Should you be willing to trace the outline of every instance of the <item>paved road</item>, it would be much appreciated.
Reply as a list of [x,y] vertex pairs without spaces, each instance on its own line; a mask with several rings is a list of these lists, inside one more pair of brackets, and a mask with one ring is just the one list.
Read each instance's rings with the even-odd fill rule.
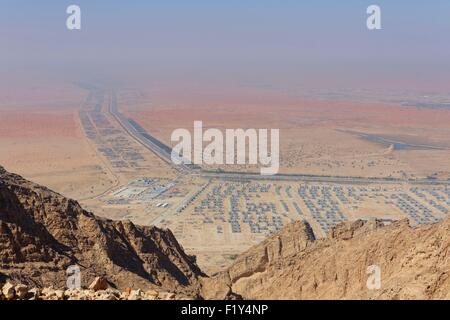
[[116,96],[113,92],[111,99],[109,108],[109,112],[117,121],[121,126],[130,136],[136,140],[145,147],[150,150],[167,163],[178,171],[187,172],[193,168],[183,164],[179,165],[174,164],[171,159],[171,148],[166,145],[154,137],[149,134],[133,120],[129,120],[120,113],[117,108],[117,101]]
[[427,185],[446,185],[450,186],[450,181],[446,180],[438,180],[426,179],[414,180],[387,178],[374,178],[354,177],[332,176],[320,176],[300,174],[279,174],[271,176],[264,176],[257,173],[250,173],[228,172],[218,172],[202,170],[197,173],[204,178],[215,178],[227,180],[252,180],[297,181],[323,182],[334,183],[359,184],[400,184],[404,183],[408,184]]

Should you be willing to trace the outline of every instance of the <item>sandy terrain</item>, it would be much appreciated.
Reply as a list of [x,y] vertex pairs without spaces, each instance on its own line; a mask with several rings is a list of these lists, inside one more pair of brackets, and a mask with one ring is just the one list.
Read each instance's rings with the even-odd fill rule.
[[[298,220],[305,220],[310,223],[317,237],[324,237],[330,231],[331,227],[341,222],[375,218],[382,219],[388,223],[408,217],[413,225],[436,222],[445,217],[450,210],[450,191],[444,186],[422,186],[416,187],[406,184],[393,183],[379,184],[320,183],[300,181],[281,181],[235,182],[184,177],[174,180],[160,180],[145,186],[136,181],[132,181],[127,185],[119,187],[99,199],[95,210],[98,214],[118,219],[129,219],[135,223],[170,228],[183,246],[188,252],[196,255],[199,264],[207,273],[211,274],[224,269],[234,260],[236,256],[293,221]],[[149,191],[162,186],[169,186],[168,190],[153,197]],[[183,203],[189,204],[183,210],[179,210]],[[436,203],[444,206],[439,208]],[[167,207],[160,206],[167,203]]]
[[[172,176],[170,170],[151,152],[132,140],[126,141],[126,145],[142,155],[142,163],[128,171],[113,167],[98,149],[121,136],[105,138],[102,146],[88,138],[82,125],[79,112],[90,106],[86,104],[87,90],[79,89],[74,84],[69,88],[56,86],[52,92],[45,86],[41,89],[29,89],[27,95],[21,96],[15,92],[2,93],[1,98],[3,103],[0,107],[0,162],[10,171],[19,173],[29,179],[49,187],[67,196],[84,201],[100,195],[114,187],[125,183],[132,179],[143,176],[148,172],[164,176]],[[111,118],[111,128],[119,127]],[[108,101],[102,101],[102,107],[107,108]]]
[[77,110],[84,98],[82,91],[75,88],[56,88],[53,93],[44,89],[26,90],[27,94],[20,95],[13,92],[1,95],[3,103],[0,107],[0,162],[10,171],[19,173],[32,180],[49,187],[69,197],[81,198],[105,189],[112,181],[101,167],[101,163],[87,142],[79,124]]
[[[234,93],[212,91],[207,93],[199,91],[170,94],[164,90],[154,90],[138,97],[122,108],[122,112],[135,119],[155,136],[169,144],[172,131],[177,128],[186,128],[192,131],[194,120],[202,120],[204,128],[212,127],[221,129],[230,128],[280,128],[281,172],[294,172],[324,175],[348,175],[377,177],[382,176],[405,177],[425,177],[435,173],[446,174],[450,167],[450,140],[449,136],[450,110],[418,108],[367,102],[308,100],[268,91],[240,90]],[[429,144],[444,148],[440,150],[390,150],[388,146],[365,140],[349,131],[382,136],[412,144]],[[254,170],[258,168],[229,166],[226,169],[239,170]]]
[[[55,90],[54,95],[45,91],[31,91],[36,96],[7,95],[0,109],[0,162],[7,169],[80,201],[88,209],[101,216],[116,219],[127,219],[142,225],[155,225],[171,229],[187,252],[197,255],[199,265],[210,274],[224,269],[241,253],[292,221],[302,219],[309,221],[317,235],[324,236],[334,224],[344,221],[377,217],[389,221],[407,217],[414,223],[428,223],[442,218],[445,210],[449,210],[450,192],[442,186],[436,189],[415,191],[410,185],[353,185],[296,181],[285,182],[261,181],[255,184],[237,183],[178,174],[166,163],[128,134],[109,111],[111,95],[107,90]],[[450,142],[449,135],[450,111],[371,103],[303,99],[263,90],[241,90],[237,92],[155,90],[145,93],[135,89],[118,90],[117,99],[120,113],[137,121],[149,132],[168,144],[173,129],[180,128],[192,129],[194,120],[203,120],[204,127],[229,128],[280,128],[282,172],[324,175],[373,177],[400,177],[404,178],[433,176],[442,179],[450,178]],[[239,167],[229,166],[229,170],[259,170],[248,166]],[[445,205],[437,208],[436,203]]]

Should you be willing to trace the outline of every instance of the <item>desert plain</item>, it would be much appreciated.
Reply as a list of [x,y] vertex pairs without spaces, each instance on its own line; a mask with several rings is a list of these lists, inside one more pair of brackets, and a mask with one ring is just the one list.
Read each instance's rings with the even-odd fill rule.
[[[114,219],[128,219],[142,225],[155,225],[171,229],[186,251],[196,255],[200,267],[210,275],[223,270],[241,253],[292,221],[308,220],[317,235],[325,235],[331,227],[343,221],[376,218],[389,222],[406,218],[414,225],[437,222],[444,218],[450,209],[450,109],[402,102],[401,96],[394,102],[387,102],[382,99],[331,99],[327,97],[295,94],[258,87],[239,87],[232,89],[159,85],[112,89],[94,85],[84,86],[69,83],[56,86],[41,86],[19,91],[28,93],[2,92],[0,102],[0,163],[7,169],[74,199],[98,215]],[[280,172],[283,176],[275,179],[249,176],[244,173],[257,172],[258,167],[229,165],[210,168],[243,173],[230,176],[204,174],[201,170],[179,170],[133,134],[121,121],[121,117],[138,125],[140,129],[170,147],[171,132],[179,127],[192,130],[194,121],[202,121],[204,126],[224,130],[228,128],[276,128],[280,130]],[[114,103],[118,112],[111,108]]]

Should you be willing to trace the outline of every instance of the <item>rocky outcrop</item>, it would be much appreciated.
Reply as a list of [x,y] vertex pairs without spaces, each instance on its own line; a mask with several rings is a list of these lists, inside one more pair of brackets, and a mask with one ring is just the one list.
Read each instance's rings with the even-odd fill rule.
[[[359,221],[338,225],[325,239],[315,240],[309,227],[306,222],[295,222],[240,256],[233,265],[224,272],[210,279],[204,279],[202,291],[204,297],[222,299],[232,294],[240,295],[245,299],[450,299],[450,221],[446,220],[438,224],[422,226],[414,229],[404,220],[385,226],[379,221]],[[370,266],[376,266],[380,272],[380,286],[367,286],[368,280],[374,275]]]
[[254,277],[255,275],[264,274],[271,265],[300,253],[315,241],[315,237],[312,229],[308,223],[304,221],[297,221],[287,226],[280,232],[270,237],[239,256],[228,270],[210,279],[203,279],[202,284],[204,296],[210,299],[226,299],[233,295],[240,294],[238,286],[242,282],[246,283],[246,280]]
[[17,175],[11,174],[0,167],[0,276],[15,283],[21,283],[39,288],[48,287],[65,288],[67,279],[66,269],[70,266],[77,265],[80,269],[81,281],[84,288],[97,276],[106,276],[111,286],[119,288],[138,287],[146,290],[159,287],[168,290],[193,294],[197,292],[199,279],[203,274],[196,264],[195,257],[187,255],[170,230],[165,230],[154,227],[137,226],[129,221],[114,221],[100,218],[82,209],[76,201],[64,197],[43,187],[30,182]]
[[8,282],[1,287],[0,285],[0,300],[187,300],[191,300],[197,298],[194,296],[182,295],[171,292],[156,291],[154,290],[144,291],[140,289],[134,290],[129,288],[123,291],[111,288],[107,288],[99,290],[89,289],[73,289],[59,290],[52,287],[47,287],[42,289],[36,288],[28,289],[28,286],[22,284],[16,285],[15,285]]

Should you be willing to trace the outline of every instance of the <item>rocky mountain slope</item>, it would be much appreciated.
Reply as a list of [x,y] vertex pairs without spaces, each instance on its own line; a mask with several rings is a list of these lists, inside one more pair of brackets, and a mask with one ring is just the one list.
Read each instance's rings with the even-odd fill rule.
[[[203,297],[208,298],[222,298],[231,292],[241,295],[245,299],[450,299],[450,220],[448,219],[438,224],[423,226],[416,229],[411,228],[406,220],[385,226],[376,221],[365,222],[361,221],[343,224],[334,229],[327,239],[316,240],[309,225],[305,222],[295,222],[238,257],[234,264],[225,271],[213,278],[203,280]],[[367,268],[374,265],[378,266],[380,271],[380,287],[371,285],[375,273]]]
[[[358,221],[339,225],[324,239],[317,239],[308,223],[300,221],[291,224],[239,256],[227,270],[208,279],[197,266],[194,257],[187,255],[169,230],[137,226],[127,221],[115,221],[99,218],[81,208],[78,203],[8,172],[0,167],[0,282],[3,286],[0,299],[32,295],[36,297],[36,287],[43,289],[39,299],[167,299],[182,298],[231,299],[235,298],[254,299],[450,299],[450,218],[438,224],[411,228],[406,220],[384,226],[378,221]],[[107,279],[109,285],[95,286],[80,291],[56,290],[66,288],[66,267],[77,264],[81,270],[82,287],[86,288],[95,279]],[[378,266],[380,273],[380,288],[367,287],[370,266]]]
[[105,276],[113,287],[124,289],[128,287],[146,289],[158,287],[171,291],[188,293],[194,296],[198,293],[199,279],[203,274],[196,264],[195,257],[186,254],[171,232],[154,227],[145,227],[137,226],[128,221],[114,221],[100,218],[82,209],[77,202],[64,197],[43,187],[30,182],[17,175],[9,173],[0,166],[0,277],[3,283],[7,280],[32,286],[64,288],[66,284],[66,268],[71,265],[78,265],[81,270],[81,284],[85,287],[97,276]]

